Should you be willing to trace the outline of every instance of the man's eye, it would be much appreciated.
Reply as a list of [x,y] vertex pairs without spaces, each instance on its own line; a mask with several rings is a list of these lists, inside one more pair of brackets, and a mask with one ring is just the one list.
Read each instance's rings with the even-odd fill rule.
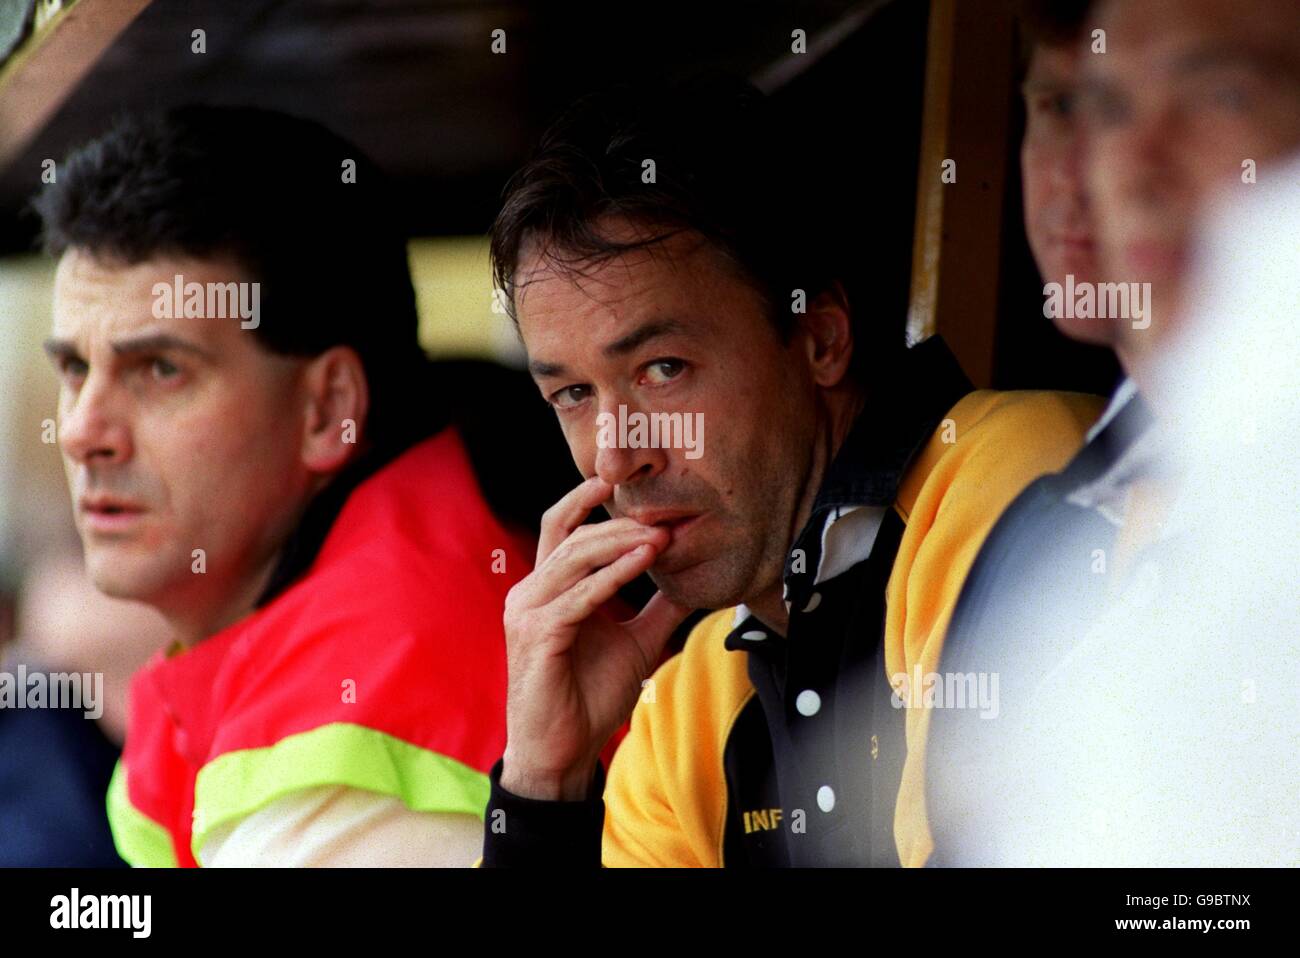
[[1066,93],[1062,93],[1051,97],[1048,101],[1047,106],[1048,111],[1053,115],[1063,118],[1073,115],[1075,107],[1075,103],[1073,95]]
[[65,357],[59,361],[58,368],[61,375],[67,379],[79,380],[84,378],[88,370],[88,366],[85,361],[77,358]]
[[180,372],[179,368],[174,364],[163,358],[154,358],[150,363],[150,370],[152,375],[155,380],[164,381],[175,378]]
[[1062,92],[1041,95],[1033,98],[1030,104],[1031,112],[1048,116],[1057,119],[1064,119],[1069,117],[1074,113],[1075,105],[1075,100],[1072,94]]
[[1099,93],[1085,100],[1084,104],[1087,116],[1096,126],[1102,128],[1120,125],[1129,119],[1129,109],[1125,100],[1120,97],[1104,93]]
[[1209,92],[1209,99],[1214,105],[1234,112],[1241,111],[1247,104],[1247,98],[1245,92],[1240,86],[1233,84],[1220,84],[1211,88]]
[[549,401],[557,408],[568,408],[576,405],[585,399],[590,393],[590,387],[583,385],[570,385],[562,388],[551,394]]
[[648,364],[645,368],[652,382],[662,383],[670,381],[680,375],[686,365],[684,361],[676,359],[661,359]]

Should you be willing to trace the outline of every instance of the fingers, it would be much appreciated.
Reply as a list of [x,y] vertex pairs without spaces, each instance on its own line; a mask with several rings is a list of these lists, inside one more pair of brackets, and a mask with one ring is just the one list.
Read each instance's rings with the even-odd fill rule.
[[612,598],[621,587],[648,569],[654,562],[657,550],[652,543],[642,543],[594,573],[580,580],[556,598],[550,605],[548,611],[554,623],[561,625],[577,625],[595,613],[599,607]]
[[[554,634],[581,623],[622,587],[652,566],[657,553],[669,545],[672,536],[669,530],[643,525],[626,517],[602,523],[582,526],[552,550],[548,557],[510,591],[507,597],[505,618],[508,637],[521,629],[532,634]],[[644,545],[649,551],[637,552]]]
[[613,486],[597,476],[592,476],[563,497],[546,511],[541,521],[536,566],[540,566],[546,558],[580,526],[594,508],[604,502],[612,495]]
[[529,577],[526,594],[535,605],[542,605],[570,589],[581,580],[643,544],[652,545],[656,551],[666,548],[671,538],[668,530],[642,525],[630,519],[618,519],[596,525],[583,526],[552,551],[549,556]]

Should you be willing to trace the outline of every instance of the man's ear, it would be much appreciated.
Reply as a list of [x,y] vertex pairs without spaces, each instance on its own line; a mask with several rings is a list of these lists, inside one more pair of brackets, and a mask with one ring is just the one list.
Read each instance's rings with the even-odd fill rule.
[[805,313],[796,317],[802,336],[808,364],[814,382],[826,389],[840,384],[850,369],[854,346],[850,307],[847,296],[841,284],[837,281],[812,300]]
[[301,381],[305,404],[302,462],[313,473],[328,474],[336,472],[354,457],[362,440],[369,403],[368,387],[363,365],[357,353],[350,346],[336,346],[309,360],[303,371]]

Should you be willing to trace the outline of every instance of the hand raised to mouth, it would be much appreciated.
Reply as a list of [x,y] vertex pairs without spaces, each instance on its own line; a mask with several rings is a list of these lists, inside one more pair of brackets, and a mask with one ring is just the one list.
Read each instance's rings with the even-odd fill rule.
[[592,510],[610,499],[614,486],[593,476],[556,503],[543,517],[535,570],[512,589],[507,598],[504,619],[509,679],[507,706],[507,741],[500,784],[514,794],[534,799],[577,800],[586,796],[602,747],[632,712],[644,680],[649,677],[671,635],[690,612],[658,592],[636,618],[618,623],[600,610],[620,588],[650,568],[671,539],[670,530],[624,518],[583,525]]

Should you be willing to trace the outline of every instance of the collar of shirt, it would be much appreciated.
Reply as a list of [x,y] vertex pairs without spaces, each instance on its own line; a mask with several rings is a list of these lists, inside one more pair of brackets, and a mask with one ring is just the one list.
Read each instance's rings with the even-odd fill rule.
[[[820,557],[814,585],[834,578],[869,556],[886,512],[883,506],[848,506],[833,508],[827,516],[822,531]],[[737,627],[753,613],[743,602],[736,607],[732,627]],[[787,597],[786,606],[791,606]]]
[[1130,444],[1112,466],[1097,479],[1078,488],[1069,494],[1067,501],[1074,505],[1095,510],[1116,527],[1122,526],[1130,491],[1134,483],[1148,475],[1157,459],[1158,445],[1153,431],[1149,431]]
[[1160,442],[1157,430],[1151,429],[1152,418],[1133,381],[1126,378],[1117,390],[1107,409],[1088,434],[1086,449],[1098,451],[1098,468],[1068,494],[1067,501],[1076,506],[1095,510],[1114,526],[1121,526],[1130,490],[1134,482],[1150,473],[1160,459]]
[[[784,571],[784,596],[788,607],[796,602],[803,609],[815,585],[840,575],[869,556],[887,510],[892,506],[907,468],[955,403],[973,387],[944,342],[937,335],[911,348],[888,384],[875,384],[875,397],[858,417],[826,473],[807,522],[795,540]],[[737,607],[733,628],[738,629],[753,615],[743,603]],[[764,639],[770,630],[745,627],[744,634],[761,631]]]
[[869,556],[886,511],[883,506],[842,506],[834,509],[828,514],[822,531],[820,556],[813,585],[835,578]]
[[[785,568],[786,600],[803,605],[826,566],[822,552],[823,538],[837,544],[841,537],[831,535],[832,527],[855,513],[855,507],[875,507],[876,522],[869,522],[870,513],[863,513],[852,525],[864,534],[844,536],[844,543],[857,543],[868,554],[883,511],[893,505],[907,467],[957,401],[973,388],[954,357],[939,337],[932,337],[909,350],[888,383],[873,383],[873,398],[856,420],[829,467],[815,499],[807,524],[796,538]],[[840,560],[831,558],[832,567],[840,568]]]
[[1085,443],[1091,443],[1120,413],[1137,394],[1136,384],[1131,378],[1126,376],[1116,390],[1102,415],[1086,434]]
[[909,349],[888,382],[873,383],[868,407],[859,415],[824,476],[810,515],[817,520],[806,525],[800,537],[807,536],[810,527],[821,530],[823,513],[831,507],[865,505],[888,507],[893,503],[904,473],[912,460],[956,402],[973,388],[957,361],[940,337],[935,336]]
[[408,447],[394,447],[384,450],[372,449],[361,455],[342,470],[309,502],[296,527],[285,542],[266,586],[254,606],[259,609],[268,605],[309,570],[348,500],[357,487],[402,453]]

